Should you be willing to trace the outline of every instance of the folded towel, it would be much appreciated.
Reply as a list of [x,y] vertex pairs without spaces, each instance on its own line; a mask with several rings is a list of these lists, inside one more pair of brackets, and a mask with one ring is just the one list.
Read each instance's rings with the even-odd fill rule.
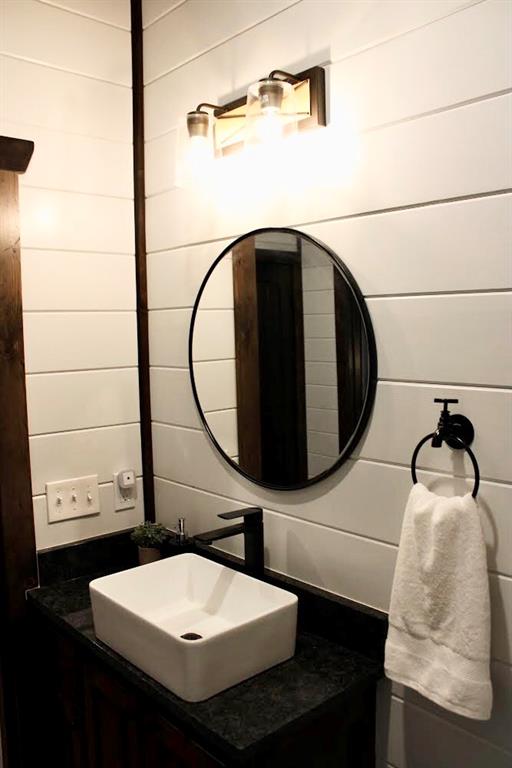
[[385,650],[385,671],[388,678],[411,687],[446,709],[471,718],[485,720],[491,716],[492,692],[489,672],[490,656],[490,606],[485,544],[477,505],[471,495],[450,498],[435,495],[418,482],[412,488],[405,512],[391,598],[388,633]]

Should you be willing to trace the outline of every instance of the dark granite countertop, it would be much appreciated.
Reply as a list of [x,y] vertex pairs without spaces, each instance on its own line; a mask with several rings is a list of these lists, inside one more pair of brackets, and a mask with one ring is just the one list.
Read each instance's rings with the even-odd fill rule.
[[88,586],[91,578],[80,578],[30,591],[28,597],[31,606],[73,636],[105,663],[154,701],[159,709],[176,723],[185,727],[198,743],[210,748],[222,759],[241,764],[281,734],[322,712],[349,712],[352,696],[373,683],[381,674],[381,664],[324,638],[303,632],[298,633],[296,654],[293,658],[229,689],[203,702],[189,703],[179,698],[95,638]]

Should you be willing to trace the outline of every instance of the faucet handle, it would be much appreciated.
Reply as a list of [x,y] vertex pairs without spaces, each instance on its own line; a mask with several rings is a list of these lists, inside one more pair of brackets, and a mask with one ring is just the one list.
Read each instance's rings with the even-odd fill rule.
[[186,526],[186,522],[184,517],[180,517],[176,526],[172,530],[176,536],[180,544],[184,544],[187,538]]
[[228,512],[219,514],[218,517],[226,520],[235,519],[242,517],[244,518],[250,516],[257,516],[261,521],[263,516],[263,509],[260,507],[249,507],[235,510]]

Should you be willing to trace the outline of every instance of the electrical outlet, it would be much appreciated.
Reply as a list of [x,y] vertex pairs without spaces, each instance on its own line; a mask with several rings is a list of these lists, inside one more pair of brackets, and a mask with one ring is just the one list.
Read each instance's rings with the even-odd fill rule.
[[98,481],[97,475],[46,483],[46,491],[48,522],[52,523],[75,518],[99,514],[100,508]]
[[120,511],[135,508],[137,496],[137,479],[134,470],[125,470],[113,474],[114,504],[115,511]]

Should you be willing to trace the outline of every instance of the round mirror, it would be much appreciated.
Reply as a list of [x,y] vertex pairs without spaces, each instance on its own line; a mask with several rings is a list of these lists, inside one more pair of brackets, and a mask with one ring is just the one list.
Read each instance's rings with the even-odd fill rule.
[[189,343],[190,372],[195,400],[208,435],[228,463],[257,484],[283,490],[303,488],[330,474],[346,460],[364,431],[373,405],[377,372],[375,342],[369,314],[357,284],[344,264],[325,245],[296,230],[267,228],[244,235],[227,247],[214,262],[201,286],[193,310]]

